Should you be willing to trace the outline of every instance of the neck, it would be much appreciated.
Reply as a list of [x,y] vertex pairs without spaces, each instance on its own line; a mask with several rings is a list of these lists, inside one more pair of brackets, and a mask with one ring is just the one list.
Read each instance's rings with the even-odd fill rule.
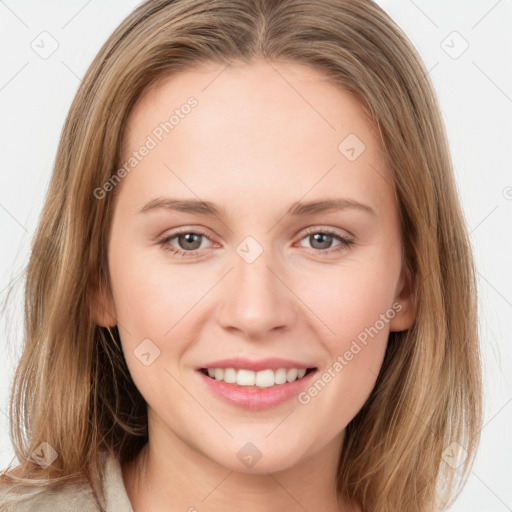
[[357,512],[361,509],[336,494],[336,471],[341,440],[337,438],[313,455],[284,470],[274,472],[248,473],[231,470],[218,464],[172,434],[170,443],[168,430],[166,440],[158,439],[158,434],[149,437],[150,441],[132,462],[123,467],[124,483],[134,512],[164,512],[185,511],[189,512],[218,511],[228,512],[243,510],[249,512],[272,510],[286,510],[291,512],[309,510],[322,510],[326,512]]

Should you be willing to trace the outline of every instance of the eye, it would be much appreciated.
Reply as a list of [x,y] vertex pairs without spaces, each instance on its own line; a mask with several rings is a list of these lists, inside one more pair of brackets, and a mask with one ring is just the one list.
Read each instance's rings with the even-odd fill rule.
[[[162,249],[175,255],[181,257],[190,257],[197,256],[204,247],[202,242],[206,239],[209,240],[208,236],[200,230],[192,230],[185,228],[168,235],[158,242]],[[307,238],[312,246],[310,250],[315,254],[328,254],[346,249],[354,243],[352,239],[342,235],[329,228],[322,228],[314,227],[307,230],[301,241]],[[339,244],[332,246],[335,240],[339,240]],[[175,239],[178,247],[171,242]]]
[[[350,238],[344,236],[329,228],[322,228],[314,227],[308,229],[305,236],[300,240],[307,239],[312,246],[312,250],[317,254],[329,254],[333,252],[337,252],[345,249],[352,245],[355,241]],[[339,244],[333,247],[333,243],[336,239],[339,240]]]
[[[207,235],[200,231],[193,231],[189,229],[182,229],[182,230],[175,232],[161,240],[159,243],[163,249],[177,256],[181,256],[188,257],[197,255],[197,252],[201,247],[203,239],[208,239]],[[178,248],[170,243],[177,238]]]

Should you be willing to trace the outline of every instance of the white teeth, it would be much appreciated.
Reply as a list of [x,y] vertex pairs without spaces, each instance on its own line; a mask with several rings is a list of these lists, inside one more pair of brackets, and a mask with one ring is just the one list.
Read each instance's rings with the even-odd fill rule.
[[275,384],[283,384],[288,381],[286,380],[287,373],[286,369],[282,368],[276,371],[274,375],[274,380]]
[[290,382],[291,382],[297,379],[298,373],[298,369],[289,369],[287,372],[287,381]]
[[255,385],[259,387],[270,387],[274,385],[274,371],[270,369],[266,370],[263,370],[256,373],[255,381]]
[[237,372],[232,368],[226,368],[224,371],[224,378],[223,380],[228,383],[236,383],[237,381]]
[[306,373],[306,368],[299,369],[295,368],[289,369],[281,368],[276,370],[268,369],[262,370],[257,372],[245,369],[237,370],[233,368],[208,368],[207,371],[210,377],[224,382],[241,386],[254,386],[263,388],[295,381],[304,377]]
[[[254,386],[255,382],[255,372],[248,370],[242,369],[237,371],[237,384],[240,386]],[[220,380],[222,379],[218,379],[216,380]]]

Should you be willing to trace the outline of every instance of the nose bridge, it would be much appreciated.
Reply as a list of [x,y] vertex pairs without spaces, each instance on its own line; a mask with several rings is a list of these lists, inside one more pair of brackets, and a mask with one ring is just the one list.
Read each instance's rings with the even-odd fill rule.
[[253,237],[248,236],[236,247],[233,256],[233,268],[224,286],[221,301],[220,321],[224,328],[236,328],[251,337],[263,336],[268,331],[291,324],[294,320],[294,313],[293,296],[278,277],[280,265],[272,251],[272,247],[266,247]]

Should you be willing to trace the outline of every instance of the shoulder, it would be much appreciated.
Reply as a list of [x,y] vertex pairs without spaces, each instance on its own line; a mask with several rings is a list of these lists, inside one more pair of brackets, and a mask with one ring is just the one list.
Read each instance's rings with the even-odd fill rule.
[[[86,481],[80,481],[57,486],[36,488],[32,486],[20,484],[0,484],[0,512],[102,512],[102,509],[90,484]],[[116,463],[115,459],[111,461],[106,453],[102,452],[100,457],[102,466],[101,485],[105,486],[105,478],[112,480],[109,476],[112,470],[104,471]]]
[[124,484],[121,465],[118,457],[106,452],[101,452],[102,466],[101,485],[106,509],[102,508],[92,488],[89,483],[71,483],[55,488],[47,488],[37,489],[28,486],[0,485],[0,512],[115,512],[119,511],[128,512],[133,512]]
[[0,488],[0,512],[93,512],[99,512],[101,509],[97,501],[91,488],[86,484],[68,484],[57,489],[34,489],[28,486]]

